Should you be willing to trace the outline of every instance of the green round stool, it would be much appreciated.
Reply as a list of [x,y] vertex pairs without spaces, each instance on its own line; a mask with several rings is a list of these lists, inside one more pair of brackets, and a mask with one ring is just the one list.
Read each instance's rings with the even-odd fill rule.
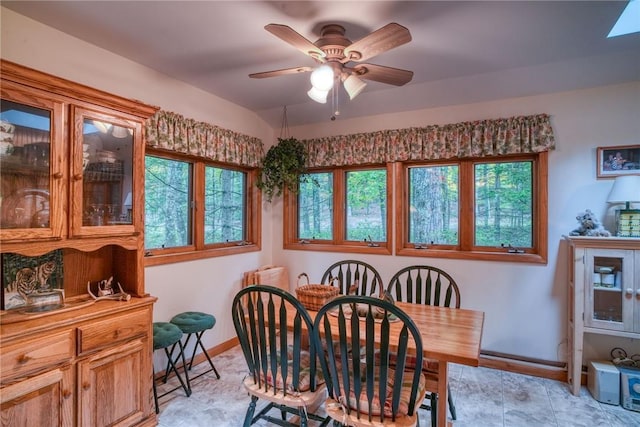
[[182,347],[186,348],[192,335],[195,335],[196,340],[192,354],[188,364],[188,369],[191,370],[196,352],[199,346],[212,368],[202,373],[193,378],[196,378],[209,372],[213,371],[219,380],[220,376],[201,340],[202,336],[206,330],[212,329],[217,321],[213,315],[200,312],[188,311],[176,315],[169,321],[178,327],[187,336]]
[[[153,350],[164,349],[168,362],[164,377],[165,384],[169,374],[173,371],[178,379],[187,396],[191,396],[191,391],[187,369],[187,366],[185,362],[184,351],[181,341],[183,334],[182,330],[174,324],[167,322],[153,322]],[[159,413],[159,408],[158,399],[180,388],[179,386],[167,391],[160,395],[157,393],[155,377],[155,369],[153,379],[153,388],[156,413]],[[178,371],[176,365],[178,358],[182,358],[182,364],[186,381],[182,379],[182,377]],[[174,360],[173,354],[176,344],[179,348],[179,353]]]

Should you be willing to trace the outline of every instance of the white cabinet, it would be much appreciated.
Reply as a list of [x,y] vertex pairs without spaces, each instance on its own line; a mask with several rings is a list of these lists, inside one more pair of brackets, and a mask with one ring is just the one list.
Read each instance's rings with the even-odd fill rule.
[[573,394],[577,395],[580,389],[582,373],[583,359],[584,333],[601,334],[640,339],[640,239],[630,238],[610,238],[566,237],[569,247],[568,332],[568,378]]

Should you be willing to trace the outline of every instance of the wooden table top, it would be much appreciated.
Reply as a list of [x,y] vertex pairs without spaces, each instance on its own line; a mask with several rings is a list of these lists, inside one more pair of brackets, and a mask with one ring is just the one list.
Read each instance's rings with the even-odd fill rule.
[[472,366],[478,366],[480,353],[481,340],[484,321],[484,312],[474,310],[450,308],[398,302],[396,305],[406,312],[419,329],[423,342],[424,355],[429,358]]
[[[478,366],[479,362],[481,339],[485,313],[474,310],[450,308],[398,302],[395,304],[404,311],[413,320],[420,332],[423,343],[423,353],[425,357],[442,361],[474,366]],[[308,311],[313,320],[317,313],[316,311]]]

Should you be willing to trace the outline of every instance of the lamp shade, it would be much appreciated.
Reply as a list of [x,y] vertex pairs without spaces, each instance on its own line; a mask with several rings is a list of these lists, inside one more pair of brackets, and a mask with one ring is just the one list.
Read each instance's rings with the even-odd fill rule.
[[640,202],[640,176],[636,175],[617,176],[607,199],[607,203],[627,203]]
[[310,98],[315,101],[322,104],[326,103],[329,90],[321,90],[315,87],[312,87],[307,93]]
[[311,73],[310,80],[313,87],[318,90],[323,91],[329,91],[333,87],[334,81],[334,75],[333,70],[330,66],[325,64],[317,68]]
[[344,80],[343,84],[346,91],[349,95],[350,99],[352,100],[366,87],[366,83],[362,80],[354,75],[351,75]]

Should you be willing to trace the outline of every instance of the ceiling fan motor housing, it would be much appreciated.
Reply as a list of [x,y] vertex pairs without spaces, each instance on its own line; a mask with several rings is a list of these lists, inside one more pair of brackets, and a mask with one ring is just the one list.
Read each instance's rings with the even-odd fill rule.
[[336,24],[330,24],[322,27],[321,32],[321,38],[316,41],[314,45],[321,49],[326,55],[326,61],[338,61],[343,63],[352,60],[357,60],[362,56],[357,52],[353,52],[348,59],[344,54],[344,49],[348,46],[352,44],[351,40],[345,37],[345,29],[343,26]]

